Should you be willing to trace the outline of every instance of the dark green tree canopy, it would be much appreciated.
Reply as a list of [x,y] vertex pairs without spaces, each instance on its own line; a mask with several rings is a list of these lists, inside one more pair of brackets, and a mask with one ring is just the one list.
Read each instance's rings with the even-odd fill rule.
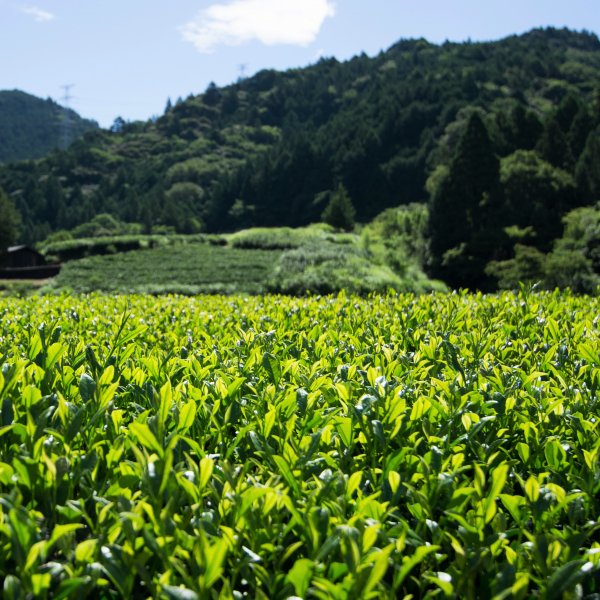
[[543,159],[556,167],[567,170],[573,169],[574,159],[568,141],[567,136],[563,131],[558,122],[555,118],[549,118],[546,123],[536,149]]
[[5,253],[6,249],[16,241],[18,236],[21,219],[12,201],[0,187],[0,257]]
[[576,176],[579,192],[584,200],[589,202],[600,201],[600,124],[595,129],[590,132],[587,138],[585,146],[583,151],[579,158],[576,169]]
[[[471,116],[446,175],[435,190],[430,204],[429,227],[433,273],[438,277],[453,279],[452,284],[458,286],[471,286],[475,283],[472,276],[480,267],[475,265],[486,258],[482,253],[481,243],[487,238],[481,235],[497,203],[497,188],[499,169],[499,163],[486,127],[479,113],[475,112]],[[459,270],[457,266],[458,261],[462,265]]]
[[521,228],[531,227],[535,234],[535,245],[539,248],[547,250],[554,239],[560,236],[562,230],[561,217],[575,206],[578,200],[573,177],[565,171],[556,167],[545,161],[536,152],[520,150],[503,159],[501,165],[501,181],[507,217],[507,225],[516,225]]
[[329,202],[322,214],[323,221],[333,227],[347,231],[351,231],[355,225],[354,217],[356,212],[349,195],[343,184],[339,184],[335,191],[331,195]]

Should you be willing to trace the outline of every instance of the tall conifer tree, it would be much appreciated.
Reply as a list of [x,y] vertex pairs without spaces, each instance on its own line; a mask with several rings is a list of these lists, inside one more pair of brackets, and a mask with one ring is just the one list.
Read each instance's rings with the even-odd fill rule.
[[[499,170],[499,162],[494,152],[493,146],[485,124],[478,113],[474,113],[470,118],[450,166],[449,173],[434,192],[430,205],[429,231],[431,238],[431,247],[433,274],[446,279],[453,286],[477,286],[483,267],[478,265],[480,257],[473,255],[473,243],[487,227],[489,218],[495,209],[495,193],[497,186]],[[457,263],[450,266],[450,262],[461,262],[460,268]]]

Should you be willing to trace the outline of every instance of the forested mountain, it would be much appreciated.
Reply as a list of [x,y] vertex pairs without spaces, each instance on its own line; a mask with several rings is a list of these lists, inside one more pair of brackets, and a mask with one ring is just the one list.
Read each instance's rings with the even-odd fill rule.
[[45,100],[18,90],[0,91],[0,163],[43,157],[57,148],[64,148],[87,131],[98,128],[98,124],[94,121],[81,118],[76,112],[61,106],[49,98]]
[[[319,220],[332,191],[343,183],[355,208],[357,221],[366,221],[388,207],[414,202],[429,202],[431,208],[432,272],[459,285],[479,285],[486,262],[510,258],[515,241],[503,232],[509,226],[521,242],[528,237],[543,252],[561,232],[561,215],[599,198],[600,42],[594,34],[552,29],[541,29],[495,42],[431,44],[424,40],[403,40],[373,58],[363,54],[345,62],[325,58],[306,68],[279,72],[266,70],[222,89],[211,84],[204,93],[167,106],[163,116],[147,122],[116,122],[110,131],[92,130],[65,151],[56,151],[44,160],[7,165],[0,170],[0,182],[22,214],[22,241],[36,241],[59,229],[70,229],[100,213],[109,213],[123,221],[142,223],[147,231],[162,224],[183,232],[231,230],[254,225],[301,225]],[[469,271],[478,255],[482,258],[475,279],[447,274]]]

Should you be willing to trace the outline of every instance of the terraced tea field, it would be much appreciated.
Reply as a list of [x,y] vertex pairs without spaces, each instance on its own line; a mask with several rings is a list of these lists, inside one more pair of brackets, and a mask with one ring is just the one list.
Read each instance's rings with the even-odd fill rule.
[[91,296],[0,300],[0,578],[5,598],[171,598],[175,599],[396,598],[595,598],[600,591],[599,338],[600,300],[555,293],[538,295],[521,294],[302,298]]

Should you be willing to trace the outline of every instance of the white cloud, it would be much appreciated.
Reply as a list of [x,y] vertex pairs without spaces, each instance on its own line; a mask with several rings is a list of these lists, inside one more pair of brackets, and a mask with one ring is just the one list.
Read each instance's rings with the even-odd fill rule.
[[184,40],[191,42],[200,52],[210,52],[220,45],[234,46],[253,40],[257,40],[266,45],[287,44],[305,46],[313,42],[318,34],[325,19],[335,15],[335,4],[330,0],[231,0],[226,3],[212,5],[200,12],[196,18],[184,25],[181,29]]
[[37,22],[47,22],[55,19],[55,15],[49,12],[34,6],[26,6],[21,8],[22,12],[32,17]]

